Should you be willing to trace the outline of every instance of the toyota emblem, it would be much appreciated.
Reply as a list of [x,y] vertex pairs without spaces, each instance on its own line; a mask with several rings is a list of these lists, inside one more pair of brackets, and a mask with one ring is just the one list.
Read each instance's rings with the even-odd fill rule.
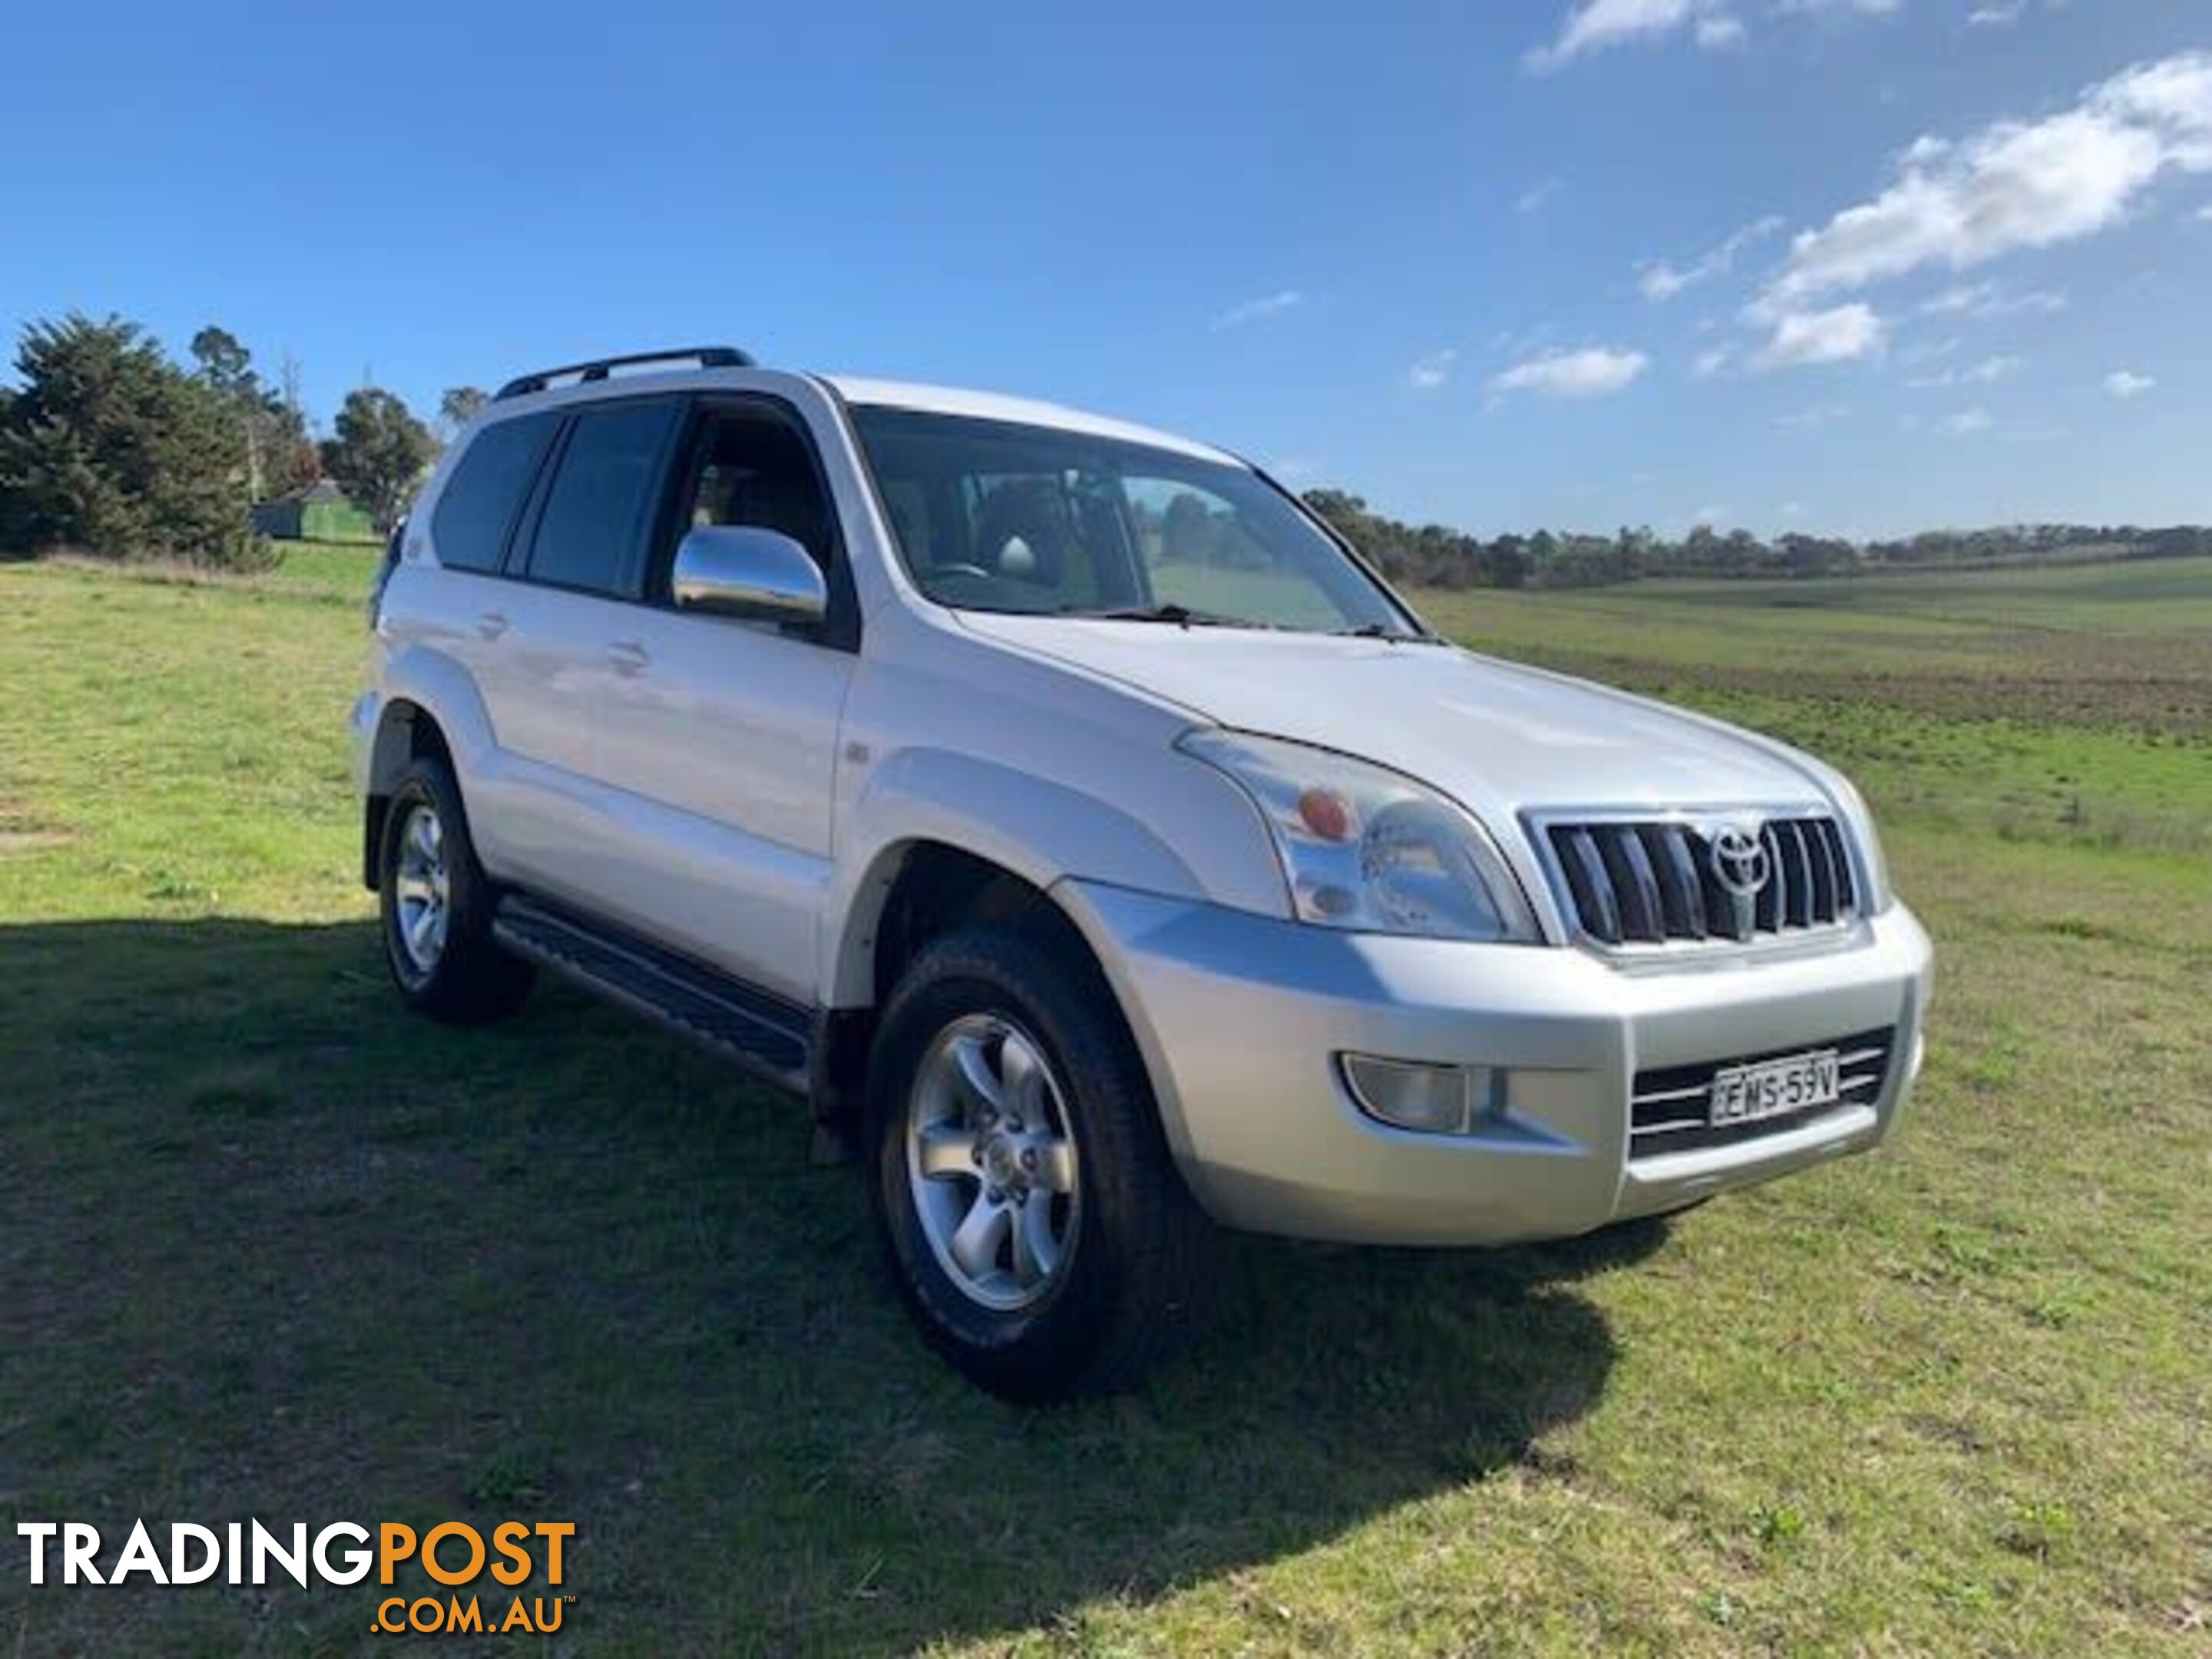
[[1771,860],[1760,836],[1760,826],[1746,827],[1731,824],[1720,829],[1711,836],[1709,860],[1713,874],[1725,890],[1738,899],[1752,899],[1764,889],[1772,875]]

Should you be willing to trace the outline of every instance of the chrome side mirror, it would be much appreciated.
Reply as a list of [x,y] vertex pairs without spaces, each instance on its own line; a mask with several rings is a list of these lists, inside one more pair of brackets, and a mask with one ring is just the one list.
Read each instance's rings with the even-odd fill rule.
[[678,609],[738,618],[801,623],[821,621],[827,611],[827,586],[821,569],[799,543],[779,532],[751,526],[709,526],[690,529],[679,543],[672,573],[672,598]]

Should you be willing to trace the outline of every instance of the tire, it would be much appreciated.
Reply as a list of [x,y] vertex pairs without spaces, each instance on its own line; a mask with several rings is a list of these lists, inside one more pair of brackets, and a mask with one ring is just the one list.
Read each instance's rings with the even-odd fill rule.
[[871,1053],[864,1129],[872,1212],[889,1267],[908,1309],[930,1343],[971,1382],[998,1395],[1029,1404],[1122,1390],[1158,1364],[1200,1324],[1218,1282],[1218,1239],[1176,1170],[1140,1059],[1101,973],[1070,945],[1034,933],[992,930],[957,933],[929,945],[908,968],[888,1001]]
[[520,1006],[533,983],[532,969],[499,947],[490,931],[497,893],[474,854],[459,789],[447,763],[433,755],[410,760],[388,799],[378,853],[380,909],[386,963],[395,984],[409,1006],[441,1022],[473,1024],[504,1018]]

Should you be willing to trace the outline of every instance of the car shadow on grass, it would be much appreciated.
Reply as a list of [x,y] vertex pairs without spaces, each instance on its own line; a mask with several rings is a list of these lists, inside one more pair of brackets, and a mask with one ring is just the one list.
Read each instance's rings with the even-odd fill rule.
[[[1616,1357],[1613,1337],[1577,1281],[1658,1247],[1656,1224],[1562,1246],[1483,1253],[1354,1252],[1235,1240],[1223,1319],[1191,1354],[1133,1396],[1039,1412],[1007,1407],[968,1389],[922,1348],[878,1269],[854,1172],[807,1165],[803,1110],[750,1088],[702,1056],[562,988],[544,987],[519,1018],[487,1030],[449,1030],[405,1015],[385,981],[369,923],[287,926],[210,918],[0,927],[0,1533],[21,1517],[91,1520],[117,1550],[132,1520],[572,1520],[570,1636],[591,1651],[878,1652],[1080,1621],[1086,1605],[1148,1598],[1311,1547],[1398,1507],[1516,1463],[1548,1471],[1538,1438],[1594,1406]],[[23,1650],[356,1650],[382,1591],[353,1588],[38,1589],[0,1573],[0,1630]]]

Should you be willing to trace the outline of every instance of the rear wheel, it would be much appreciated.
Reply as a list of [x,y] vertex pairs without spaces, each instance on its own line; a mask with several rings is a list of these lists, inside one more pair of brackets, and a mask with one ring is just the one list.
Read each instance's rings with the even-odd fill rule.
[[518,1007],[532,984],[531,969],[500,948],[490,931],[496,894],[475,857],[457,785],[447,765],[434,755],[411,760],[394,787],[385,816],[378,862],[380,902],[387,965],[401,995],[416,1010],[448,1023],[471,1023],[500,1018]]
[[891,1270],[910,1310],[932,1344],[975,1383],[1009,1398],[1034,1401],[1125,1388],[1166,1355],[1196,1324],[1217,1269],[1211,1228],[1184,1187],[1164,1140],[1143,1067],[1098,971],[1063,943],[1030,933],[999,930],[960,934],[930,945],[908,968],[888,1002],[871,1058],[867,1120],[872,1208]]

